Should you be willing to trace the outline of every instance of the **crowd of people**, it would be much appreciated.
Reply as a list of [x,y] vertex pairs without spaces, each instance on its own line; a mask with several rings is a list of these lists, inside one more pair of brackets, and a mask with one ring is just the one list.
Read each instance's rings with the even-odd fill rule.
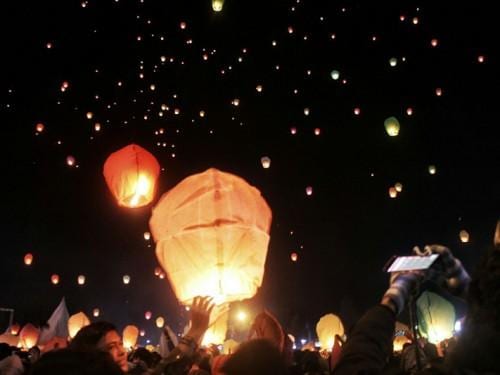
[[[495,233],[493,246],[484,254],[472,277],[448,248],[438,245],[427,246],[422,252],[418,248],[414,251],[420,255],[439,254],[439,260],[427,271],[392,272],[388,288],[382,295],[380,303],[368,310],[347,334],[347,341],[337,337],[336,344],[331,352],[312,350],[294,350],[287,335],[280,331],[280,327],[271,315],[261,314],[254,322],[248,340],[240,345],[233,354],[221,354],[217,346],[201,347],[201,340],[209,325],[210,315],[214,306],[210,297],[196,297],[191,305],[190,329],[165,358],[142,347],[129,352],[124,349],[121,337],[114,325],[108,322],[95,322],[81,329],[67,347],[49,351],[41,355],[37,346],[25,352],[5,344],[0,344],[0,374],[11,375],[23,374],[42,375],[74,374],[79,375],[101,374],[172,375],[260,375],[428,374],[500,374],[500,220]],[[468,310],[460,336],[446,340],[439,347],[418,336],[413,329],[406,333],[409,339],[400,353],[392,350],[397,318],[405,308],[411,307],[410,301],[421,292],[427,281],[466,301]]]

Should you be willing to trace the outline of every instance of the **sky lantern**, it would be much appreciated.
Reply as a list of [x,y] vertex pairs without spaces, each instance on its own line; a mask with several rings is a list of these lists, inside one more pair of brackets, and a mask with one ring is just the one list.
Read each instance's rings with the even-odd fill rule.
[[37,123],[35,127],[36,131],[39,133],[43,132],[43,131],[45,127],[43,123]]
[[435,89],[435,95],[440,97],[441,95],[442,97],[442,89],[438,87],[438,88]]
[[66,158],[66,164],[71,167],[75,165],[76,161],[76,160],[72,155],[68,155]]
[[431,45],[432,47],[436,47],[438,44],[438,39],[434,38],[431,40]]
[[120,206],[131,207],[141,207],[150,203],[153,199],[155,193],[156,181],[160,172],[160,166],[157,160],[150,152],[135,144],[131,144],[111,154],[107,159],[104,165],[103,172],[107,185]]
[[213,344],[220,345],[224,343],[228,326],[228,322],[229,312],[227,311],[220,315],[209,327],[206,331],[202,340],[202,345],[207,346]]
[[308,116],[310,114],[310,110],[307,106],[306,108],[304,108],[303,112],[305,116]]
[[144,238],[146,241],[150,240],[151,236],[151,233],[147,231],[145,232],[144,233]]
[[298,254],[296,252],[292,252],[290,256],[291,260],[294,262],[296,262],[298,259]]
[[162,271],[161,267],[155,267],[154,274],[159,277],[162,272]]
[[93,311],[93,315],[94,317],[98,317],[100,316],[100,312],[99,308],[94,308]]
[[216,12],[218,12],[222,11],[224,3],[224,0],[212,0],[212,9]]
[[358,116],[359,114],[360,116],[361,111],[362,110],[358,107],[355,107],[353,111],[354,115]]
[[129,325],[124,328],[122,336],[124,348],[128,350],[133,349],[136,345],[139,334],[139,330],[136,326],[132,325]]
[[60,279],[59,275],[57,274],[52,274],[51,277],[51,283],[55,285],[57,285],[59,283]]
[[389,194],[390,198],[396,198],[397,196],[397,191],[395,187],[390,187],[389,190]]
[[332,79],[334,80],[338,80],[340,76],[340,74],[338,70],[332,70],[330,74]]
[[257,85],[256,87],[256,91],[260,93],[261,92],[263,91],[263,86],[261,85]]
[[9,328],[10,334],[13,335],[17,335],[19,333],[20,329],[20,325],[16,323],[12,324]]
[[151,319],[152,315],[151,311],[146,311],[145,314],[145,319],[147,320]]
[[19,334],[21,346],[25,349],[30,349],[36,345],[37,343],[40,332],[39,329],[32,325],[33,324],[27,323],[22,329]]
[[483,63],[485,61],[485,57],[483,55],[479,55],[477,58],[477,60],[479,63]]
[[124,284],[126,285],[129,284],[131,279],[129,275],[124,275],[122,279]]
[[30,266],[32,264],[33,260],[33,255],[31,253],[27,253],[24,257],[24,263],[25,265]]
[[86,278],[85,277],[84,275],[80,275],[77,277],[77,281],[78,285],[84,285],[85,283]]
[[88,318],[83,312],[79,312],[79,313],[73,315],[69,317],[68,324],[68,328],[69,336],[73,339],[80,329],[90,324],[90,320]]
[[262,166],[264,169],[268,169],[270,167],[271,163],[271,159],[269,157],[265,156],[261,158],[261,162]]
[[394,186],[396,190],[398,193],[402,192],[403,186],[402,184],[398,182],[398,184],[397,182]]
[[337,315],[333,314],[326,314],[319,320],[316,326],[316,331],[320,344],[321,348],[326,350],[331,351],[334,344],[336,335],[343,336],[344,334],[344,328],[342,323],[340,319]]
[[460,240],[463,243],[468,243],[470,238],[469,233],[465,230],[461,230],[459,234]]
[[311,196],[313,192],[313,187],[311,186],[307,186],[305,190],[306,190],[306,194],[307,196]]
[[314,134],[317,136],[319,136],[321,133],[321,129],[319,128],[315,128],[314,130]]
[[295,127],[291,127],[290,129],[290,133],[293,135],[295,135],[297,132],[297,128]]
[[418,324],[419,330],[422,336],[427,338],[430,343],[437,344],[444,340],[453,336],[455,321],[455,310],[452,304],[447,300],[437,294],[426,291],[421,294],[416,303],[417,307]]
[[406,114],[409,116],[412,116],[413,114],[413,109],[412,107],[408,107],[406,110]]
[[142,329],[139,331],[139,335],[142,337],[146,336],[145,335],[145,331],[146,330]]
[[388,117],[384,122],[384,126],[386,131],[389,136],[394,137],[398,135],[400,130],[400,126],[399,122],[396,117]]
[[164,195],[153,209],[150,225],[151,231],[156,243],[156,255],[164,269],[178,299],[182,304],[190,304],[195,296],[213,296],[215,304],[220,304],[250,298],[255,295],[262,282],[269,241],[269,233],[272,216],[271,210],[258,190],[240,177],[211,168],[204,172],[186,178]]
[[89,120],[93,118],[93,112],[90,112],[90,111],[86,113],[86,118],[89,119]]
[[393,57],[391,59],[390,57],[389,63],[391,67],[395,67],[396,66],[398,62],[397,58]]
[[164,318],[160,316],[156,319],[155,323],[158,328],[162,328],[164,326],[165,322],[164,323]]
[[434,175],[435,175],[437,170],[436,171],[436,166],[434,165],[430,165],[429,164],[428,169],[429,174]]

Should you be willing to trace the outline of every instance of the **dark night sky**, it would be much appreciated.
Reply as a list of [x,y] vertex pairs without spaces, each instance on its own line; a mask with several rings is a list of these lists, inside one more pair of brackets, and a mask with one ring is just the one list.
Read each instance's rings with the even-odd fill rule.
[[[134,142],[153,153],[165,170],[159,177],[159,193],[163,193],[189,175],[213,167],[239,175],[260,189],[274,213],[264,284],[249,306],[255,314],[265,307],[274,312],[288,330],[301,335],[325,313],[337,312],[348,326],[364,309],[377,302],[387,286],[387,275],[380,270],[391,254],[407,254],[415,244],[445,243],[471,270],[490,241],[499,211],[498,103],[499,73],[494,14],[485,0],[453,6],[390,2],[367,5],[362,2],[227,0],[221,13],[213,13],[210,1],[108,0],[71,1],[11,2],[2,5],[2,69],[0,73],[0,110],[4,158],[1,281],[0,306],[16,308],[15,321],[42,323],[65,295],[71,315],[81,310],[91,317],[92,308],[101,308],[102,317],[119,325],[136,324],[152,338],[157,334],[153,321],[143,319],[146,309],[179,330],[186,317],[166,280],[155,277],[153,271],[157,264],[153,244],[144,240],[152,205],[138,210],[119,208],[105,185],[101,169],[108,154]],[[398,118],[402,129],[397,137],[388,137],[383,122],[390,115]],[[388,189],[399,181],[404,187],[396,199],[389,198]],[[471,241],[462,245],[458,235],[463,228],[470,233]],[[83,287],[76,284],[77,274],[85,274],[88,282]],[[260,157],[271,157],[271,168],[262,169]],[[58,287],[49,283],[52,272],[61,275]],[[29,268],[22,261],[28,251],[35,257]],[[78,168],[66,165],[67,155],[75,156]],[[339,81],[329,77],[333,68],[341,72]],[[130,286],[122,283],[124,273],[132,276]],[[39,135],[34,127],[40,121],[46,126]],[[293,250],[300,254],[297,263],[289,259]],[[438,168],[435,176],[427,173],[430,164]],[[59,90],[64,80],[70,84],[66,92]],[[171,108],[160,117],[162,103]],[[306,196],[305,187],[313,186],[313,195]],[[399,59],[395,67],[388,64],[391,57]],[[101,132],[93,130],[96,122],[101,123]],[[230,103],[237,97],[241,104],[236,107]],[[442,88],[442,97],[434,94],[437,87]],[[85,117],[90,110],[95,116],[90,120]]]

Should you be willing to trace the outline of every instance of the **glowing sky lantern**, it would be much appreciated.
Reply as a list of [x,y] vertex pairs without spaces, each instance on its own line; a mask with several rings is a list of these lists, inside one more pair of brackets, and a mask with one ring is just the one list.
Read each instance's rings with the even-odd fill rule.
[[316,331],[320,344],[321,348],[326,350],[331,351],[334,344],[335,339],[335,335],[344,336],[344,328],[342,323],[340,319],[337,315],[333,314],[328,314],[321,317],[316,326]]
[[27,323],[22,329],[19,334],[21,346],[25,349],[29,349],[35,346],[37,343],[40,332],[39,329],[32,325],[33,324]]
[[162,274],[162,269],[159,267],[155,267],[155,268],[154,272],[155,276],[160,276],[161,272]]
[[32,264],[33,260],[33,255],[31,253],[27,253],[24,257],[24,263],[25,265],[30,266]]
[[440,97],[441,95],[442,97],[442,89],[438,87],[438,88],[435,89],[435,95]]
[[296,252],[292,252],[290,256],[290,259],[294,262],[296,262],[298,259],[298,254]]
[[43,131],[45,127],[43,123],[37,123],[35,127],[36,131],[40,133],[43,132]]
[[79,312],[79,313],[73,315],[69,317],[68,324],[68,328],[69,336],[73,339],[80,329],[90,324],[90,320],[88,318],[83,312]]
[[311,186],[307,186],[305,190],[306,191],[306,195],[309,196],[311,196],[313,192],[313,187]]
[[128,284],[129,284],[131,279],[129,275],[124,275],[122,279],[123,283],[127,285]]
[[392,137],[394,137],[398,135],[400,130],[400,125],[398,119],[395,117],[388,117],[384,122],[384,126],[387,134]]
[[413,109],[412,107],[408,107],[406,110],[406,114],[409,116],[412,116],[413,114]]
[[429,164],[428,169],[429,174],[434,175],[436,174],[437,170],[435,165],[430,165]]
[[147,241],[150,240],[151,236],[150,232],[147,231],[143,233],[145,234],[143,235],[145,240]]
[[139,330],[136,326],[132,325],[129,325],[124,328],[122,336],[123,341],[123,345],[125,349],[129,350],[135,347],[139,334]]
[[416,302],[417,308],[418,324],[419,330],[422,336],[427,338],[431,343],[436,344],[444,340],[453,336],[455,321],[455,309],[451,303],[437,294],[425,290]]
[[310,114],[310,110],[307,106],[306,108],[304,108],[303,112],[305,116],[308,116]]
[[390,57],[389,63],[391,67],[395,67],[396,66],[398,62],[397,58],[393,57],[391,59]]
[[152,316],[152,315],[151,311],[146,311],[145,314],[145,318],[146,320],[150,320]]
[[390,187],[389,190],[389,194],[390,198],[396,198],[397,196],[397,191],[395,187]]
[[291,127],[290,129],[290,133],[293,135],[295,135],[297,132],[297,128],[295,127]]
[[207,346],[210,344],[214,344],[219,345],[224,343],[228,326],[228,317],[229,315],[227,310],[226,312],[220,315],[209,327],[207,331],[206,331],[202,340],[202,345]]
[[358,116],[359,114],[360,116],[361,109],[359,107],[355,107],[353,111],[354,115]]
[[314,130],[314,134],[317,136],[319,136],[321,133],[321,129],[319,128],[315,128]]
[[120,206],[131,207],[141,207],[150,203],[154,197],[156,186],[156,181],[160,172],[160,165],[154,156],[146,150],[136,144],[131,144],[111,154],[107,159],[104,165],[103,172],[107,185]]
[[10,334],[13,335],[17,335],[19,333],[20,329],[20,325],[16,323],[12,324],[9,328]]
[[338,80],[340,76],[340,75],[339,71],[335,70],[332,70],[330,74],[332,79],[334,80]]
[[59,275],[55,274],[54,274],[52,275],[51,276],[51,283],[55,285],[57,285],[59,283],[60,279]]
[[80,285],[84,285],[86,280],[85,276],[83,275],[79,275],[77,278],[77,283]]
[[142,337],[146,336],[145,335],[145,331],[146,330],[142,329],[139,331],[139,335]]
[[261,85],[257,85],[256,87],[256,91],[260,93],[261,92],[263,91],[263,86]]
[[164,318],[160,316],[156,319],[155,323],[158,328],[162,328],[164,326],[165,322],[164,323]]
[[212,0],[212,9],[216,12],[218,12],[222,11],[224,3],[224,0]]
[[479,63],[483,63],[485,61],[485,57],[483,55],[479,55],[477,58],[477,60]]
[[438,39],[434,38],[431,40],[431,45],[432,47],[436,47],[438,44]]
[[71,167],[75,165],[76,161],[74,157],[70,155],[66,157],[66,164]]
[[89,120],[93,118],[93,112],[90,112],[90,111],[86,113],[86,118],[89,119]]
[[98,308],[94,308],[93,311],[93,316],[95,317],[99,317],[100,315],[100,309]]
[[269,157],[265,156],[261,158],[261,162],[262,166],[264,169],[268,169],[270,167],[271,163],[271,159]]
[[189,176],[164,195],[153,209],[150,225],[151,231],[156,243],[156,255],[164,269],[178,299],[184,304],[189,304],[196,295],[212,296],[217,304],[250,298],[255,295],[262,282],[269,241],[269,233],[272,216],[271,210],[258,190],[240,177],[211,168],[205,172]]
[[460,240],[463,243],[468,243],[470,238],[469,233],[465,230],[461,230],[459,234]]
[[394,187],[395,187],[395,188],[398,193],[401,192],[402,192],[403,186],[402,184],[398,182],[399,183],[396,183]]

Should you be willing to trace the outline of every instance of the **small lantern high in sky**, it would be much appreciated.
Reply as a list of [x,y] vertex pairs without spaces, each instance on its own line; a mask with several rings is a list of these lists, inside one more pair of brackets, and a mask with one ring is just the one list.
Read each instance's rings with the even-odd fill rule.
[[138,145],[131,144],[111,154],[107,159],[104,165],[103,173],[108,187],[115,197],[120,206],[131,207],[141,207],[150,203],[154,197],[156,185],[156,181],[160,172],[160,167],[158,162],[152,154]]
[[185,179],[163,196],[154,208],[150,222],[151,231],[156,243],[156,252],[158,260],[165,270],[177,297],[184,304],[190,304],[194,296],[212,296],[216,304],[241,300],[254,296],[262,282],[269,241],[269,233],[272,216],[271,210],[257,189],[241,178],[212,168],[202,173],[191,176]]
[[388,117],[384,122],[384,126],[388,135],[392,137],[396,137],[399,133],[400,127],[399,121],[394,117]]
[[212,0],[212,9],[216,12],[218,12],[222,11],[224,3],[224,0]]

